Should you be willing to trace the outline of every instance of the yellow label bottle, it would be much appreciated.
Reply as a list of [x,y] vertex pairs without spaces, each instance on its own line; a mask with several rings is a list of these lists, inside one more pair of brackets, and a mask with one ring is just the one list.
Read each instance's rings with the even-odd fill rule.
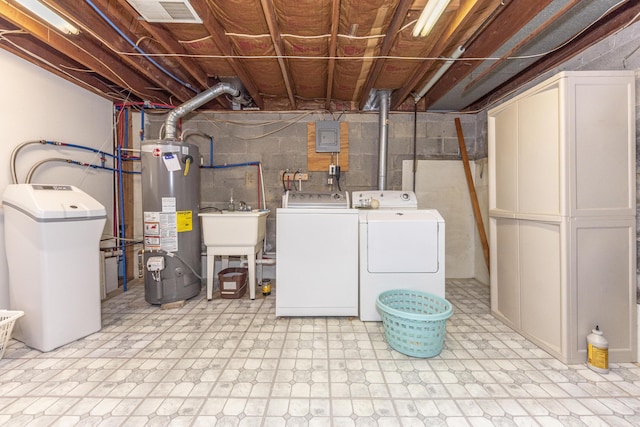
[[264,296],[267,296],[271,294],[271,283],[270,279],[263,279],[262,282],[262,292]]
[[609,372],[608,361],[608,342],[604,337],[602,331],[601,332],[598,325],[587,337],[587,366],[596,372],[607,374]]

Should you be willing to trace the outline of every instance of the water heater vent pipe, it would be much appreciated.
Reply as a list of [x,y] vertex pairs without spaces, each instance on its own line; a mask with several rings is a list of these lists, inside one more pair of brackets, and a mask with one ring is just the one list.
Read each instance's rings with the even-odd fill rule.
[[379,165],[378,188],[380,190],[386,190],[386,175],[387,163],[388,141],[389,112],[390,106],[390,90],[378,90],[379,116]]
[[177,124],[179,119],[208,102],[223,94],[227,94],[233,97],[235,102],[242,104],[247,104],[248,102],[242,95],[239,89],[228,83],[219,83],[214,86],[200,93],[193,98],[189,100],[172,110],[169,114],[165,122],[165,138],[171,140],[176,140],[177,134]]

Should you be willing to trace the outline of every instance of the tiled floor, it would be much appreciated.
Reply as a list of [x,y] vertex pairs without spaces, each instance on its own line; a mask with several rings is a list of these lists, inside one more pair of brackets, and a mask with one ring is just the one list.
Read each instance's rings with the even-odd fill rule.
[[447,296],[456,310],[448,324],[444,352],[432,359],[412,359],[387,348],[381,324],[345,318],[274,318],[275,295],[254,300],[206,300],[203,293],[176,310],[161,310],[144,302],[142,285],[103,303],[103,330],[98,333],[43,355],[13,340],[0,364],[0,424],[6,426],[119,426],[479,426],[636,426],[640,425],[640,367],[635,364],[612,364],[609,375],[600,375],[581,365],[565,366],[490,316],[488,287],[471,280],[452,280],[447,283]]

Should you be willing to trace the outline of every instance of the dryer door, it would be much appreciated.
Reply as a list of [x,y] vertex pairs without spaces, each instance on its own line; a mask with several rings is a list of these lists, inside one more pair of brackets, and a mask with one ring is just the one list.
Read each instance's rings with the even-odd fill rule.
[[438,271],[438,219],[431,212],[412,210],[386,210],[368,212],[367,225],[368,240],[367,245],[367,268],[370,273],[433,273]]

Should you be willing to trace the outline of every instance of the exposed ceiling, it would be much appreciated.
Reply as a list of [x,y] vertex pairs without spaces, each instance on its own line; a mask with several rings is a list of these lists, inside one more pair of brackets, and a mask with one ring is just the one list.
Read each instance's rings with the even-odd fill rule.
[[[0,47],[69,80],[113,100],[178,105],[221,80],[240,85],[253,102],[249,108],[273,111],[304,110],[359,111],[365,109],[373,90],[391,90],[391,110],[468,110],[477,108],[629,24],[640,14],[639,0],[452,0],[432,32],[425,37],[412,37],[414,24],[428,0],[41,0],[80,29],[79,35],[65,34],[45,23],[13,0],[0,0]],[[422,98],[415,96],[459,48],[463,53]],[[206,108],[231,110],[241,108],[221,96]],[[168,15],[170,22],[148,22],[138,11],[147,16]]]

